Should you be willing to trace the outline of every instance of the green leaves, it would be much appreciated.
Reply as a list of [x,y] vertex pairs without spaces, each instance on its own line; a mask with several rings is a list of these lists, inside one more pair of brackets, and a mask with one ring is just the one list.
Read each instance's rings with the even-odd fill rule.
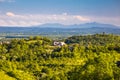
[[116,64],[117,61],[120,61],[120,43],[120,36],[108,35],[104,34],[95,34],[97,35],[79,36],[74,36],[67,39],[66,40],[67,45],[61,46],[53,46],[52,44],[53,40],[39,36],[35,37],[30,37],[30,39],[26,40],[27,39],[16,40],[18,39],[12,40],[10,44],[6,44],[0,45],[0,75],[4,76],[0,79],[2,80],[6,80],[6,76],[9,80],[36,80],[119,80],[120,78],[120,69]]

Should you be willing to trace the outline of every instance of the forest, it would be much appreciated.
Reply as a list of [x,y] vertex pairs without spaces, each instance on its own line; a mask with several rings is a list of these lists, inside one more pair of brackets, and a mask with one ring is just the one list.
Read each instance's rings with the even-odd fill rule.
[[120,35],[108,34],[103,33],[101,34],[86,35],[72,36],[67,38],[59,41],[65,42],[65,45],[61,46],[57,46],[53,45],[54,41],[54,40],[47,38],[49,37],[37,36],[30,36],[29,38],[15,39],[10,40],[10,43],[1,43],[0,46],[0,80],[120,80]]

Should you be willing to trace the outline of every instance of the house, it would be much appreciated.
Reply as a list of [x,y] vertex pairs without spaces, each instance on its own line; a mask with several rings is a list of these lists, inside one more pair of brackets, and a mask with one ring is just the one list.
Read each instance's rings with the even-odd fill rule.
[[8,41],[0,41],[0,45],[5,44],[10,44],[10,42]]
[[54,41],[53,45],[56,46],[62,46],[66,44],[63,42]]
[[64,42],[60,42],[61,47],[62,46],[66,44]]
[[0,42],[0,45],[2,45],[2,42]]

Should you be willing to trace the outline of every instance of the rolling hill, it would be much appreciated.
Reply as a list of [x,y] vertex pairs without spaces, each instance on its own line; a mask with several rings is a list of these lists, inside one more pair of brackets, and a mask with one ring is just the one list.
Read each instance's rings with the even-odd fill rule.
[[80,35],[93,34],[105,32],[105,33],[120,34],[120,27],[118,26],[113,25],[109,24],[103,24],[95,22],[91,23],[80,24],[70,25],[65,25],[54,23],[55,24],[50,24],[50,23],[37,26],[23,27],[9,27],[11,26],[2,27],[1,25],[0,29],[0,33],[17,33],[17,34],[21,33],[29,35],[44,35],[42,36],[46,35],[50,36],[48,35],[61,35],[65,36],[72,35]]

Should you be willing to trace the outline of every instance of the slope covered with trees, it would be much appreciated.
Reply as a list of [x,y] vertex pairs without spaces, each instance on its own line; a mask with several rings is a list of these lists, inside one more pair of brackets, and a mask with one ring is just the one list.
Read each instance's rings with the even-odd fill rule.
[[0,80],[27,80],[119,80],[120,78],[120,68],[119,64],[120,58],[120,37],[119,35],[107,34],[94,34],[96,35],[77,36],[73,36],[68,38],[64,40],[66,44],[67,45],[61,46],[53,46],[53,40],[43,37],[39,36],[33,37],[29,37],[29,39],[14,39],[9,43],[10,44],[6,43],[0,45],[0,75],[2,75],[2,77],[0,77]]

